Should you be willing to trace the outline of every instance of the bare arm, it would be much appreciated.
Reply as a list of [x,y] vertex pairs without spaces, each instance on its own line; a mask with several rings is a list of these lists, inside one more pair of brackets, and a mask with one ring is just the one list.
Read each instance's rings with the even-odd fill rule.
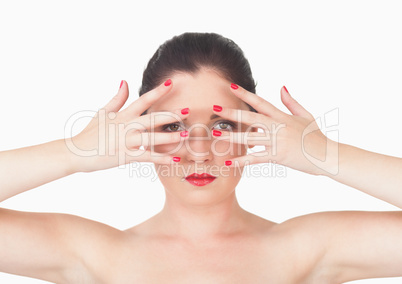
[[388,156],[368,151],[345,144],[339,144],[339,164],[334,166],[339,168],[339,172],[334,175],[326,172],[325,175],[337,181],[362,191],[370,195],[385,201],[402,209],[402,159],[396,157]]
[[2,272],[50,281],[54,283],[94,283],[91,281],[90,265],[102,259],[107,246],[118,240],[121,235],[120,231],[109,226],[79,217],[66,214],[22,212],[0,208],[0,271]]
[[233,159],[232,166],[266,162],[275,162],[310,174],[327,176],[335,180],[402,208],[402,158],[393,157],[379,154],[360,149],[349,145],[338,143],[329,139],[321,132],[312,115],[290,96],[284,87],[281,91],[282,101],[293,115],[289,115],[281,111],[262,98],[239,87],[231,90],[235,95],[256,109],[259,113],[252,113],[248,111],[239,112],[234,109],[223,109],[218,115],[259,128],[265,124],[265,137],[258,133],[253,132],[233,134],[225,133],[216,139],[231,139],[235,143],[265,146],[265,151]]
[[355,280],[371,278],[396,277],[402,276],[402,212],[377,212],[346,211],[342,212],[328,212],[311,214],[301,217],[304,226],[303,230],[316,233],[312,234],[313,243],[312,241],[313,248],[321,247],[322,251],[318,254],[322,256],[314,266],[313,278],[319,279],[324,275],[328,275],[332,281],[330,283],[343,283]]
[[[236,88],[233,93],[255,108],[259,113],[242,112],[242,122],[251,125],[257,120],[265,125],[268,139],[253,141],[254,136],[262,136],[252,133],[247,137],[250,141],[244,142],[243,136],[229,135],[220,139],[231,139],[236,143],[265,146],[266,151],[260,152],[258,156],[253,154],[234,159],[232,166],[241,165],[247,163],[276,162],[310,174],[326,176],[402,208],[402,159],[371,152],[329,140],[319,129],[312,115],[308,112],[282,88],[281,93],[282,101],[293,115],[285,114],[263,99],[240,88]],[[390,277],[402,276],[402,212],[356,212],[331,212],[312,214],[295,219],[303,232],[311,235],[311,248],[320,257],[313,267],[313,279],[331,279],[335,283],[367,278]],[[223,109],[220,115],[235,120],[239,120],[239,113],[233,109]],[[275,127],[280,130],[275,132]]]
[[0,152],[0,201],[5,200],[13,196],[44,184],[71,174],[75,171],[72,165],[72,156],[65,144],[64,140],[58,140],[43,144],[14,150]]
[[[172,162],[172,157],[168,155],[160,155],[147,149],[141,150],[140,146],[147,148],[151,144],[163,144],[177,142],[184,138],[177,133],[155,133],[153,141],[146,138],[150,135],[143,130],[159,125],[175,122],[185,116],[179,112],[175,114],[164,112],[162,116],[150,119],[151,115],[140,116],[153,102],[169,92],[171,86],[163,84],[143,96],[124,110],[118,112],[127,100],[128,94],[128,85],[124,83],[119,92],[92,120],[82,132],[68,141],[72,141],[77,148],[86,150],[99,149],[99,129],[109,129],[109,124],[125,125],[132,122],[141,129],[137,131],[130,127],[131,133],[123,132],[119,138],[105,133],[106,147],[117,147],[112,149],[114,154],[94,155],[87,157],[76,155],[68,148],[65,139],[25,148],[0,152],[0,201],[38,186],[76,172],[87,172],[110,168],[133,160],[168,164]],[[0,208],[0,271],[20,275],[27,276],[59,283],[91,283],[88,279],[88,265],[105,256],[99,255],[99,246],[107,245],[120,236],[120,231],[99,223],[74,216],[62,214],[22,212]],[[126,156],[126,149],[120,145],[128,147],[140,155]],[[122,144],[110,143],[119,139],[124,139]],[[110,116],[110,112],[117,112]]]
[[[186,116],[178,112],[174,114],[170,113],[164,113],[151,119],[150,115],[140,116],[151,104],[169,91],[171,86],[162,85],[146,94],[122,111],[118,112],[125,103],[128,97],[128,87],[125,82],[120,89],[118,94],[102,109],[96,115],[85,129],[75,137],[63,139],[29,147],[7,151],[0,152],[0,201],[41,185],[77,172],[88,172],[115,167],[119,165],[128,163],[134,160],[141,162],[157,162],[163,164],[170,164],[173,156],[163,155],[145,150],[139,150],[140,146],[147,147],[147,143],[159,144],[177,142],[184,138],[180,137],[178,133],[156,133],[153,142],[148,139],[148,133],[143,132],[150,128],[152,122],[154,127],[161,124],[174,122]],[[117,134],[106,132],[110,129],[118,129],[122,126],[128,127]],[[83,156],[83,152],[92,154]],[[116,115],[109,115],[116,112]]]

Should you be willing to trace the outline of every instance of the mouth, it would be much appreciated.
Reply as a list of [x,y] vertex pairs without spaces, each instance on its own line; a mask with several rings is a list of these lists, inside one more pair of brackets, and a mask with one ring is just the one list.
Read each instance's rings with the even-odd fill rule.
[[185,178],[185,180],[189,182],[191,184],[197,186],[204,186],[212,182],[216,179],[216,177],[205,173],[200,174],[194,173]]

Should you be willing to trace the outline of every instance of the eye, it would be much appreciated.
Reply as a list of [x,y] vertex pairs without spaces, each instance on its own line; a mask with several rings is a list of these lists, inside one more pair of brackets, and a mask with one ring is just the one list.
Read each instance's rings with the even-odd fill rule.
[[219,128],[217,129],[222,130],[234,130],[236,127],[234,123],[229,121],[220,121],[216,124]]
[[177,123],[171,123],[173,124],[168,124],[163,126],[163,131],[174,132],[179,131],[183,131],[181,130],[180,129],[181,126]]

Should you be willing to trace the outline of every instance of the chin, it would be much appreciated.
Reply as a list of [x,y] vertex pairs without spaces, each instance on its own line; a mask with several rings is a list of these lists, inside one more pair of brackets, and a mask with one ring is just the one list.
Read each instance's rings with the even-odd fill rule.
[[214,180],[204,185],[195,185],[185,179],[175,178],[174,180],[170,179],[162,178],[161,181],[165,189],[167,198],[173,197],[175,199],[190,205],[212,205],[223,201],[235,193],[235,189],[240,179],[232,176],[230,177],[218,177]]

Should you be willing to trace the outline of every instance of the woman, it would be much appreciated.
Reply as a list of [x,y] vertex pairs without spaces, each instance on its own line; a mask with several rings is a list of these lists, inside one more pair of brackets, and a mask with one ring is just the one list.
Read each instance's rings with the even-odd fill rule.
[[[401,180],[398,176],[402,169],[402,159],[376,154],[330,140],[321,133],[311,114],[292,98],[284,86],[281,90],[281,100],[293,115],[286,114],[255,94],[255,86],[249,65],[242,52],[234,42],[215,34],[187,33],[169,40],[158,49],[145,70],[139,99],[121,111],[128,97],[128,84],[122,80],[118,94],[96,115],[85,129],[76,136],[35,146],[0,153],[0,196],[2,200],[56,179],[78,172],[90,172],[135,162],[153,162],[166,192],[165,206],[158,214],[138,225],[123,231],[80,217],[63,214],[29,213],[0,209],[0,271],[61,283],[338,283],[358,279],[394,276],[402,276],[402,212],[329,212],[306,215],[277,224],[243,210],[236,201],[235,188],[246,165],[273,162],[314,175],[324,175],[400,207],[402,206]],[[247,149],[258,145],[265,149],[247,156]]]

